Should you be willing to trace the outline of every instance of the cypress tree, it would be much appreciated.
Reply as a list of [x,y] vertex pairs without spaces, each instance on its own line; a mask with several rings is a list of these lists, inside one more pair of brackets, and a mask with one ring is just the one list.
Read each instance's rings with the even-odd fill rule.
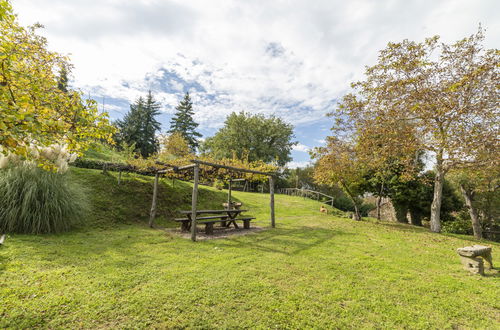
[[192,108],[192,104],[189,93],[186,93],[183,100],[179,104],[176,108],[176,112],[170,122],[170,128],[169,133],[173,133],[177,132],[181,134],[188,143],[192,151],[195,151],[199,144],[197,139],[203,135],[194,130],[199,126],[193,119],[194,112]]

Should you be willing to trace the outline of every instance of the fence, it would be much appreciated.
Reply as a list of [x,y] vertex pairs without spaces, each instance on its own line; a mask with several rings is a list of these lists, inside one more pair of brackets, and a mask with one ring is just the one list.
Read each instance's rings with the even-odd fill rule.
[[[279,188],[281,189],[277,189],[277,193],[282,194],[284,194],[292,196],[298,196],[306,198],[314,199],[326,204],[333,206],[334,198],[333,196],[330,196],[320,192],[307,189],[291,188]],[[321,196],[328,198],[325,200],[321,200]]]

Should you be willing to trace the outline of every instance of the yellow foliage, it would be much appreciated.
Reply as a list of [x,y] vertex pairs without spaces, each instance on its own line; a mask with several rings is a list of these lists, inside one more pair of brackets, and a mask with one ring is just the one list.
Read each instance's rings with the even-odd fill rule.
[[[58,73],[64,68],[70,68],[67,57],[47,50],[47,40],[36,34],[36,30],[40,25],[26,28],[19,25],[8,1],[0,0],[0,144],[3,148],[3,153],[18,155],[23,159],[34,160],[28,149],[31,144],[42,148],[56,144],[65,144],[71,153],[80,153],[85,150],[97,139],[111,141],[112,130],[106,113],[99,113],[95,101],[82,99],[81,93],[74,91],[64,91],[58,88]],[[52,169],[54,164],[47,162],[41,164],[44,168]]]
[[161,149],[160,154],[161,158],[166,158],[165,160],[173,158],[170,156],[177,157],[185,157],[192,153],[188,143],[181,133],[175,132],[167,136],[160,137]]

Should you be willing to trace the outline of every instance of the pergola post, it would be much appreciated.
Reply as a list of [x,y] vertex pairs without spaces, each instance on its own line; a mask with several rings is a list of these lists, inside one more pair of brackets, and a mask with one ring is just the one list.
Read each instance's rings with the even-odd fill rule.
[[270,200],[271,218],[271,225],[274,229],[275,225],[275,220],[274,195],[274,178],[273,176],[269,176],[270,194]]
[[153,228],[153,222],[155,218],[156,214],[157,200],[157,194],[158,186],[159,174],[158,171],[155,175],[153,191],[153,199],[151,208],[150,212],[149,227]]
[[231,204],[232,198],[231,194],[232,190],[232,179],[229,180],[228,195],[228,209],[231,209]]
[[196,230],[197,202],[198,192],[199,170],[199,164],[195,164],[194,169],[194,181],[192,195],[192,201],[191,218],[192,222],[191,223],[191,237],[192,241],[196,241]]

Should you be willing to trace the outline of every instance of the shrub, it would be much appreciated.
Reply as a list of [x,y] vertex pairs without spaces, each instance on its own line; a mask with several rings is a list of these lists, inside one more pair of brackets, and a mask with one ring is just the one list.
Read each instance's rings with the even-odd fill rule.
[[376,209],[376,205],[375,205],[371,203],[364,203],[360,206],[359,210],[362,216],[367,217],[369,212],[375,209]]
[[352,202],[349,198],[344,195],[342,195],[334,199],[334,207],[343,211],[354,211],[354,206]]
[[66,231],[85,214],[88,209],[88,205],[85,193],[80,186],[68,179],[67,174],[46,171],[31,165],[26,164],[0,170],[0,232],[39,234],[44,233],[54,233]]
[[222,190],[224,187],[224,182],[221,180],[216,179],[213,183],[213,187],[219,190]]
[[467,212],[463,211],[458,213],[456,217],[451,218],[451,220],[443,221],[442,226],[442,231],[446,233],[462,234],[467,235],[472,235],[473,233],[472,224]]

